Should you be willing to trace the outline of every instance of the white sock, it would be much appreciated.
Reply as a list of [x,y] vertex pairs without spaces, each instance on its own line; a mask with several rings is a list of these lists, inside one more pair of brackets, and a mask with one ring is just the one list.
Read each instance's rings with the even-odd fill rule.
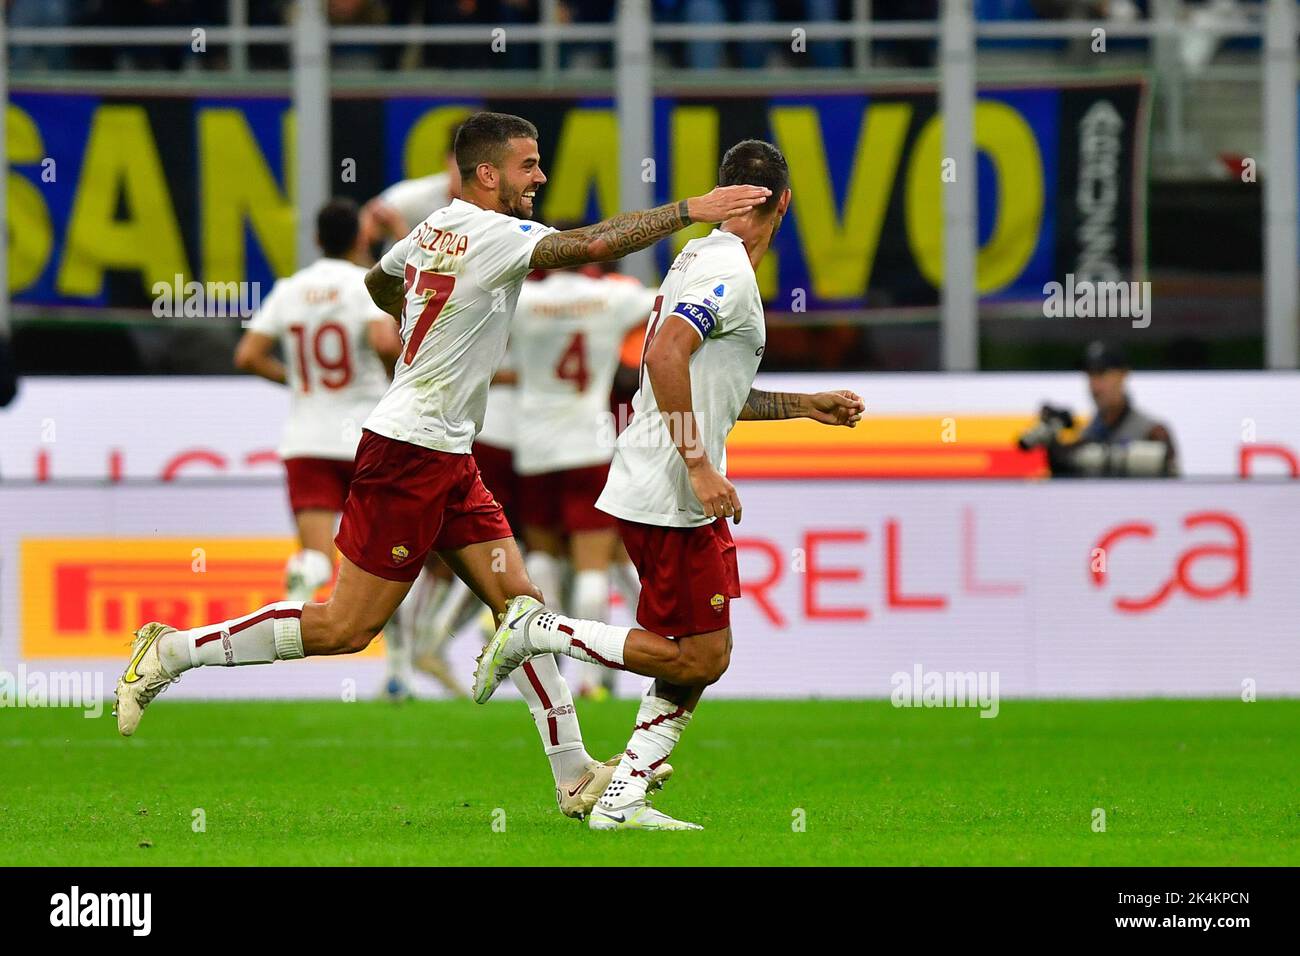
[[[579,619],[602,621],[608,617],[609,607],[610,581],[609,574],[601,570],[586,570],[578,572],[574,577],[572,602],[575,616]],[[613,672],[599,664],[578,661],[577,674],[580,688],[585,691],[604,686],[607,676]]]
[[196,666],[230,666],[266,663],[305,657],[300,629],[303,602],[284,601],[266,606],[248,615],[210,626],[166,634],[159,642],[159,652],[164,668],[173,676]]
[[332,559],[327,555],[314,549],[304,549],[291,556],[286,565],[286,592],[289,600],[306,602],[311,601],[316,591],[332,578],[334,569]]
[[458,577],[454,577],[448,586],[445,594],[432,620],[432,632],[434,636],[434,651],[440,650],[470,620],[477,614],[482,606],[474,592]]
[[586,751],[572,697],[552,655],[541,655],[530,659],[511,673],[511,678],[528,704],[557,784],[576,779],[593,759]]
[[630,628],[616,627],[599,621],[571,618],[560,615],[547,608],[529,622],[526,636],[528,642],[537,651],[563,654],[576,659],[617,669],[623,669],[623,650]]
[[664,762],[675,747],[692,716],[685,708],[670,701],[653,696],[653,685],[643,698],[637,714],[636,725],[627,747],[608,787],[600,800],[601,807],[616,809],[645,797],[652,772]]
[[415,615],[409,599],[398,607],[384,628],[386,678],[409,684],[411,679],[412,665],[412,628]]
[[426,567],[422,569],[401,607],[406,633],[413,650],[417,648],[424,650],[433,639],[431,623],[449,587],[449,581],[438,577]]
[[640,595],[640,581],[638,573],[634,565],[627,561],[617,561],[611,565],[609,572],[610,582],[613,590],[617,592],[627,607],[629,615],[635,621]]
[[525,570],[532,583],[542,592],[543,600],[548,606],[558,608],[564,606],[561,590],[561,561],[553,555],[538,550],[528,551],[524,560]]

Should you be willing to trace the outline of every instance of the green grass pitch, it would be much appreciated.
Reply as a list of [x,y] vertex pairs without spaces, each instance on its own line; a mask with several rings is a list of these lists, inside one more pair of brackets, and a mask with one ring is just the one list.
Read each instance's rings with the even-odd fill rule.
[[[595,833],[559,815],[535,732],[519,702],[470,703],[158,702],[130,741],[117,738],[111,718],[85,719],[78,710],[0,710],[0,864],[47,865],[584,865],[1296,865],[1300,858],[1300,701],[1004,701],[997,719],[980,719],[975,710],[895,709],[883,701],[742,702],[706,700],[672,759],[678,774],[657,800],[662,809],[705,826],[703,833]],[[620,750],[635,714],[632,700],[579,705],[588,747],[602,758]],[[1093,832],[1093,808],[1105,810],[1105,832]],[[202,809],[207,829],[195,833],[195,811]]]

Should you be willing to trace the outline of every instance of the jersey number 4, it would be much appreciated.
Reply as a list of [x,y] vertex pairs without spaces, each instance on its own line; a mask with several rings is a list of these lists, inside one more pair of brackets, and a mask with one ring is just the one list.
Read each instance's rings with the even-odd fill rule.
[[[451,296],[455,283],[455,275],[432,272],[418,272],[411,264],[405,267],[405,282],[408,294],[413,287],[417,295],[428,294],[411,330],[403,356],[406,365],[410,365],[429,330]],[[406,303],[402,314],[406,317]]]
[[586,392],[590,378],[587,363],[584,332],[576,332],[554,368],[554,374],[558,380],[572,382],[575,386],[578,392]]

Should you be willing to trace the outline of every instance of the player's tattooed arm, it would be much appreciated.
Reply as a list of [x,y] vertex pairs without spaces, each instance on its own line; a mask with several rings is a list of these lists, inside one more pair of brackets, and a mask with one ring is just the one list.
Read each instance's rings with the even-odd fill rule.
[[590,226],[550,234],[537,242],[529,264],[535,269],[556,269],[621,258],[633,252],[646,248],[666,236],[695,222],[719,222],[748,212],[765,201],[771,191],[763,187],[736,185],[716,188],[706,195],[683,200],[646,210],[624,213]]
[[865,409],[865,404],[856,393],[846,390],[810,394],[769,392],[752,388],[739,416],[739,420],[777,420],[804,417],[826,424],[855,427]]
[[740,414],[739,420],[780,420],[806,416],[804,401],[809,397],[800,393],[770,392],[751,388]]
[[402,278],[391,276],[377,264],[366,273],[365,283],[373,301],[380,309],[400,321],[405,295],[405,284]]

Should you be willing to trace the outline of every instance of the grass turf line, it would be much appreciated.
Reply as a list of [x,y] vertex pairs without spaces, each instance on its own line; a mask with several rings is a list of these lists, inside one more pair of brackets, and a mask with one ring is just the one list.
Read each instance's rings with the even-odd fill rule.
[[[151,708],[135,738],[118,739],[110,715],[94,721],[71,709],[0,710],[0,865],[784,865],[1295,865],[1300,862],[1300,701],[1004,701],[997,719],[980,719],[975,710],[895,709],[883,701],[705,701],[672,759],[679,772],[656,801],[666,812],[704,825],[704,833],[596,833],[559,815],[536,734],[521,704],[266,702],[195,703],[163,700]],[[599,758],[619,752],[633,723],[633,701],[578,705],[588,747]],[[1106,833],[1092,830],[1093,809],[1106,812]],[[206,832],[192,828],[198,808],[205,814]]]

